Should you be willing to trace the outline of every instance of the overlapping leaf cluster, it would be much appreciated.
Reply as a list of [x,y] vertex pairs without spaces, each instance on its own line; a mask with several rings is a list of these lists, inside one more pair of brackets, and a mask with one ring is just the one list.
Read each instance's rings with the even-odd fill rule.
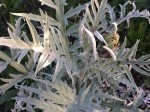
[[[119,7],[121,8],[119,19],[117,18],[114,9],[107,2],[107,0],[102,0],[100,4],[97,0],[91,0],[91,2],[84,5],[80,5],[76,8],[72,8],[67,12],[63,11],[66,4],[67,6],[66,0],[38,0],[42,3],[40,4],[49,6],[56,14],[56,18],[52,18],[40,9],[40,15],[20,13],[14,13],[12,15],[21,16],[16,22],[16,26],[9,25],[8,32],[10,37],[0,37],[0,46],[6,46],[10,48],[10,56],[6,55],[4,52],[0,51],[0,58],[4,61],[0,61],[0,72],[7,70],[7,66],[11,66],[17,70],[19,74],[12,74],[10,70],[10,79],[0,78],[5,84],[0,86],[0,92],[1,94],[12,87],[15,86],[19,91],[18,95],[14,98],[16,101],[15,108],[11,111],[18,112],[25,110],[30,112],[34,112],[36,108],[40,109],[44,112],[95,112],[138,111],[143,111],[139,108],[144,101],[146,106],[145,111],[148,111],[149,108],[147,104],[148,100],[147,94],[141,88],[137,87],[130,71],[132,68],[142,74],[149,76],[150,70],[149,63],[150,55],[143,56],[136,60],[136,53],[139,41],[139,39],[131,49],[126,49],[126,39],[121,47],[113,51],[107,46],[108,50],[112,52],[112,58],[103,58],[98,56],[96,46],[96,38],[103,41],[105,40],[102,33],[103,32],[111,33],[117,30],[118,25],[125,21],[129,24],[130,18],[137,17],[143,17],[149,19],[150,15],[147,10],[139,11],[136,8],[135,4],[129,1]],[[83,18],[78,23],[74,23],[74,25],[70,25],[69,18],[80,13],[80,12],[84,12]],[[130,12],[126,12],[126,7],[129,3],[134,7]],[[22,31],[23,26],[28,26],[30,33]],[[34,81],[32,84],[28,84],[26,79],[30,79]],[[32,21],[36,21],[39,26],[35,27]],[[75,38],[75,41],[71,42],[70,43],[69,38]],[[25,63],[21,62],[23,58],[27,58]],[[132,92],[133,98],[129,97]],[[25,24],[21,25],[23,21]],[[98,36],[95,38],[94,35]]]

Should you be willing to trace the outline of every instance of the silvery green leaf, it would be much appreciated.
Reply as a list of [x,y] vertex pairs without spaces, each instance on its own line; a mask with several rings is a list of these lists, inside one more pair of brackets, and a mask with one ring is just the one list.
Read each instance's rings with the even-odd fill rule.
[[46,54],[45,48],[41,45],[35,45],[37,46],[33,46],[30,48],[36,52],[40,52]]
[[[96,17],[96,12],[97,14],[96,8],[100,7],[99,6],[99,4],[97,0],[91,0],[91,6],[93,13],[94,17]],[[95,7],[95,3],[96,5],[98,7]]]
[[59,4],[60,2],[61,6],[66,6],[67,5],[66,0],[54,0],[55,4]]
[[34,52],[34,63],[36,63],[37,62],[40,55],[40,52]]
[[19,55],[18,60],[17,58],[18,62],[19,63],[20,63],[22,59],[28,52],[28,50],[22,50]]
[[59,93],[66,97],[67,98],[68,96],[69,99],[73,99],[74,97],[74,93],[72,88],[70,87],[69,86],[66,82],[62,82],[61,80],[55,80],[53,84],[51,86],[57,90],[57,93]]
[[[64,46],[62,45],[61,44],[64,44],[60,42],[60,39],[63,38],[59,30],[53,27],[50,27],[51,33],[52,34],[52,37],[54,42],[54,48],[56,50],[56,52],[58,52],[59,53],[59,56],[61,53],[64,53]],[[52,45],[52,42],[51,42]],[[59,33],[59,34],[58,34]],[[61,44],[60,44],[61,43]],[[53,50],[53,49],[52,50]],[[57,50],[58,49],[58,50]]]
[[93,94],[91,92],[87,92],[89,93],[85,96],[84,102],[81,102],[81,97],[82,99],[81,95],[82,97],[82,93],[78,95],[68,107],[67,110],[69,112],[77,112],[81,111],[90,112],[94,111],[94,109],[91,103],[92,98],[93,100]]
[[80,48],[81,48],[80,41],[76,41],[71,47],[70,45],[70,49],[69,47],[70,51],[74,51],[74,52]]
[[48,54],[51,50],[50,45],[50,40],[49,35],[50,37],[49,25],[48,18],[46,18],[46,24],[42,27],[44,27],[44,39],[43,43],[44,47]]
[[143,105],[143,99],[145,95],[144,91],[140,88],[139,89],[137,92],[137,96],[134,96],[133,106],[134,108],[138,108],[142,103]]
[[107,98],[108,99],[113,99],[119,101],[124,101],[124,100],[116,96],[110,95],[106,93],[104,93],[98,92],[96,95],[97,98],[103,99]]
[[21,30],[24,25],[24,23],[21,27],[21,23],[22,17],[18,18],[20,19],[15,20],[15,24],[16,22],[15,27],[9,23],[8,24],[14,34],[15,35],[19,37],[20,37],[21,33]]
[[10,38],[11,38],[17,43],[15,44],[20,44],[25,45],[25,43],[21,40],[19,36],[17,36],[14,32],[9,29],[11,28],[8,28],[8,32],[10,36]]
[[[100,6],[98,6],[98,10],[97,15],[95,18],[94,25],[94,27],[97,27],[99,23],[103,18],[104,16],[105,18],[105,14],[107,10],[105,9],[107,5],[107,0],[102,0]],[[95,1],[95,3],[96,3],[96,2]]]
[[125,16],[126,12],[126,6],[129,4],[131,4],[131,1],[126,1],[128,2],[124,3],[124,5],[119,4],[120,8],[121,8],[120,17],[121,18],[123,18]]
[[128,67],[127,66],[123,66],[125,72],[129,79],[132,84],[134,84],[136,89],[137,89],[137,87],[132,75],[131,72],[130,72]]
[[81,102],[84,102],[84,100],[89,91],[90,91],[91,86],[90,84],[82,94],[81,98]]
[[53,80],[52,80],[53,82],[56,78],[58,74],[63,67],[63,64],[60,59],[59,61],[57,61],[54,74],[53,76]]
[[6,93],[4,92],[9,89],[16,84],[21,81],[26,77],[26,75],[20,74],[14,75],[16,74],[11,74],[9,75],[13,78],[9,79],[0,78],[3,82],[6,82],[6,84],[0,86],[0,94]]
[[116,59],[120,59],[123,54],[124,53],[127,41],[127,39],[126,37],[122,45],[121,44],[121,48],[118,53],[116,57],[118,58]]
[[15,31],[16,30],[14,26],[12,24],[8,23],[7,23],[9,27],[12,31]]
[[[23,26],[24,25],[21,26],[21,23],[22,17],[21,17],[17,20],[16,21],[15,27],[12,25],[8,23],[8,24],[11,29],[13,33],[16,37],[21,38],[21,29]],[[11,56],[13,57],[13,61],[14,60],[19,56],[21,52],[25,52],[19,49],[15,49],[11,48],[10,52],[11,50]],[[28,44],[28,43],[27,42],[27,44]]]
[[52,0],[38,0],[40,1],[42,5],[46,5],[52,8],[57,9],[57,7]]
[[102,13],[105,9],[107,4],[107,0],[102,0],[98,10],[98,17],[100,17]]
[[88,35],[89,36],[92,43],[93,50],[93,54],[96,61],[98,57],[96,56],[98,56],[96,48],[96,41],[94,36],[92,32],[85,28],[83,24],[83,31],[85,31]]
[[13,38],[11,37],[15,35],[11,35],[10,34],[11,38],[3,37],[0,38],[0,45],[9,47],[15,49],[30,49],[30,47],[24,42],[20,39],[18,38]]
[[[65,35],[62,35],[60,31],[56,28],[52,27],[50,27],[52,35],[52,36],[49,37],[53,39],[50,39],[54,41],[53,44],[51,41],[52,47],[52,52],[53,50],[55,55],[56,53],[56,59],[59,61],[63,60],[62,61],[64,64],[67,70],[67,74],[68,72],[71,77],[72,71],[73,73],[76,72],[77,68],[76,70],[75,66],[73,66],[73,64],[70,54],[69,50],[68,45],[64,36]],[[54,45],[54,49],[53,47]]]
[[108,4],[107,3],[108,12],[110,16],[110,20],[111,18],[110,23],[112,23],[116,21],[116,15],[114,9],[115,8],[113,8]]
[[138,60],[139,61],[144,61],[150,59],[150,54],[146,54],[148,55],[141,56]]
[[21,28],[24,26],[22,25],[21,27],[21,22],[22,18],[21,16],[17,21],[16,19],[15,30],[12,32],[14,32],[16,36],[20,36],[21,34]]
[[145,64],[146,65],[141,65],[140,67],[144,69],[146,70],[144,71],[150,72],[150,66]]
[[[90,21],[93,26],[94,26],[94,19],[95,19],[92,15],[88,6],[87,5],[86,12]],[[95,17],[96,17],[96,16],[95,15]]]
[[141,69],[139,65],[132,64],[133,69],[134,69],[138,72],[145,75],[150,76],[150,72],[145,70],[142,68]]
[[139,112],[147,112],[145,110],[139,109],[138,108]]
[[116,62],[116,56],[114,52],[108,47],[107,46],[103,46],[103,48],[109,52],[114,62],[115,60]]
[[74,99],[75,91],[67,84],[68,83],[64,81],[64,82],[60,80],[55,80],[52,85],[52,87],[56,89],[58,92],[59,93],[63,95],[64,97],[68,99],[68,101]]
[[34,45],[39,45],[40,43],[40,38],[35,28],[31,22],[27,19],[26,20],[28,25],[31,33]]
[[133,47],[128,51],[127,52],[124,56],[124,60],[128,59],[131,60],[129,59],[134,59],[136,54],[137,49],[139,42],[139,40],[137,40]]
[[23,31],[22,36],[24,40],[29,46],[33,46],[33,43],[29,41],[29,40],[25,32],[24,33]]
[[0,52],[0,58],[4,60],[10,64],[10,66],[11,66],[20,72],[26,74],[28,72],[26,68],[21,64],[13,60],[11,59],[13,58],[11,58],[1,51]]
[[52,51],[52,53],[53,51],[56,57],[56,59],[59,59],[60,58],[60,54],[61,55],[64,53],[60,44],[60,39],[58,34],[57,34],[55,29],[53,28],[55,27],[50,27],[50,35],[49,36],[50,44]]
[[0,61],[0,73],[6,69],[8,64],[7,62]]
[[[136,7],[134,1],[132,4],[131,1],[127,1],[122,7],[120,4],[121,9],[120,16],[120,18],[116,20],[117,25],[121,24],[122,22],[127,21],[128,26],[129,26],[129,22],[131,18],[136,17],[140,17],[148,19],[149,22],[150,20],[150,14],[148,10],[144,10],[140,12],[139,10],[136,10]],[[131,4],[133,8],[132,11],[128,12],[125,16],[126,10],[126,8],[128,4]]]
[[25,62],[25,67],[30,71],[31,70],[32,71],[35,67],[35,63],[37,62],[34,62],[34,53],[31,53],[31,57],[28,53],[27,56],[28,60],[29,61]]
[[137,40],[135,44],[134,50],[133,51],[131,59],[132,57],[132,59],[136,58],[136,52],[137,54],[138,47],[140,40]]
[[40,99],[30,98],[16,97],[14,99],[25,102],[32,106],[35,106],[35,108],[39,108],[43,110],[45,112],[49,112],[49,110],[53,112],[63,112],[66,111],[62,108],[61,107],[61,106],[55,104],[49,101],[44,101],[44,99]]
[[77,7],[76,8],[72,8],[66,13],[65,14],[63,17],[66,24],[68,24],[68,20],[67,19],[75,15],[80,13],[80,12],[86,8],[86,5],[89,5],[87,4],[83,5],[80,5]]
[[53,60],[54,62],[55,57],[56,56],[52,53],[48,55],[42,54],[39,58],[38,63],[36,67],[35,75],[37,75],[37,74],[41,69],[46,67],[52,63]]
[[80,23],[76,24],[75,24],[70,27],[66,30],[65,35],[69,36],[74,33],[78,32],[79,30]]
[[[56,17],[58,22],[61,23],[63,22],[64,23],[63,17],[64,15],[64,6],[66,6],[67,5],[66,0],[54,0],[55,3],[57,7],[56,13]],[[66,26],[66,24],[63,24],[63,28],[67,27]]]
[[15,49],[11,48],[13,49],[10,48],[11,56],[13,60],[17,60],[16,59],[20,54],[20,53],[25,50],[20,49]]
[[[46,16],[41,16],[33,14],[29,13],[31,14],[21,13],[11,13],[14,15],[24,17],[28,19],[29,20],[39,21],[45,23],[46,21]],[[50,17],[48,17],[48,20],[50,25],[59,26],[59,23],[54,19]]]
[[70,103],[68,99],[67,101],[67,97],[66,99],[62,94],[59,94],[59,95],[54,92],[50,91],[48,91],[44,90],[39,87],[40,88],[36,88],[24,86],[17,86],[19,87],[26,90],[34,93],[40,95],[38,96],[45,98],[43,99],[47,99],[52,100],[53,103],[63,105],[68,105]]
[[[62,107],[65,106],[70,105],[71,101],[74,97],[73,98],[74,93],[73,95],[73,91],[64,81],[63,83],[60,79],[59,81],[56,80],[52,83],[50,83],[48,84],[52,86],[50,87],[51,86],[46,86],[46,89],[43,90],[40,86],[40,84],[38,88],[23,86],[19,86],[18,85],[19,89],[24,89],[24,91],[30,91],[30,93],[34,93],[38,95],[39,96],[38,98],[40,99],[38,99],[35,97],[28,97],[24,98],[27,100],[21,100],[25,97],[19,96],[21,97],[15,97],[14,99],[21,101],[23,101],[27,103],[27,104],[34,105],[36,108],[45,109],[46,111],[47,112],[48,110],[54,110],[52,111],[55,112],[59,112],[60,109],[66,109]],[[55,91],[51,90],[54,89],[53,88],[57,90]],[[33,100],[32,102],[27,102],[30,101]],[[61,111],[64,112],[65,112],[65,110]],[[44,80],[43,80],[44,82],[46,81]],[[48,107],[46,106],[47,104],[48,106]],[[46,102],[45,100],[46,98]],[[46,109],[48,109],[47,111]],[[43,104],[40,104],[41,103]],[[60,106],[61,105],[63,106]],[[54,108],[55,107],[57,108]]]
[[107,42],[105,40],[101,34],[96,30],[94,33],[94,34],[101,42],[105,43],[106,46],[108,46]]

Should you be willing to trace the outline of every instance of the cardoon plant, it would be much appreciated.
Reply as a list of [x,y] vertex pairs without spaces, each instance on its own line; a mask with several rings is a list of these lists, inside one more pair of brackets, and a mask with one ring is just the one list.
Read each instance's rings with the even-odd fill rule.
[[[149,110],[149,93],[144,91],[143,89],[137,86],[132,76],[131,69],[134,69],[142,75],[150,76],[150,56],[149,54],[136,59],[136,53],[140,40],[136,41],[132,48],[126,48],[126,37],[122,44],[119,44],[119,38],[121,38],[117,32],[118,30],[118,26],[125,21],[129,27],[131,17],[132,18],[137,17],[147,18],[150,22],[150,13],[146,10],[141,11],[137,10],[134,2],[128,1],[122,5],[120,5],[120,11],[121,12],[115,12],[115,8],[110,6],[107,2],[107,0],[103,0],[99,3],[98,0],[92,0],[89,2],[70,9],[69,11],[65,11],[65,6],[67,5],[66,0],[39,0],[41,4],[50,7],[56,16],[54,18],[48,15],[47,13],[40,9],[40,15],[21,13],[11,13],[14,15],[19,17],[16,21],[15,26],[9,24],[8,32],[9,36],[0,38],[0,45],[10,47],[10,52],[8,56],[4,51],[0,51],[0,72],[6,71],[8,66],[10,66],[18,71],[15,73],[9,72],[10,78],[0,78],[5,83],[0,86],[0,93],[3,94],[9,89],[14,86],[19,91],[16,97],[13,98],[16,102],[12,112],[21,112],[24,110],[30,112],[34,112],[38,111],[37,109],[41,110],[44,112],[145,112]],[[78,22],[71,22],[70,19],[80,15]],[[132,6],[131,10],[127,12],[126,9],[128,5]],[[28,28],[30,32],[25,32],[22,28],[24,27]],[[139,107],[144,104],[145,106],[144,111]],[[116,13],[120,14],[116,17]]]

